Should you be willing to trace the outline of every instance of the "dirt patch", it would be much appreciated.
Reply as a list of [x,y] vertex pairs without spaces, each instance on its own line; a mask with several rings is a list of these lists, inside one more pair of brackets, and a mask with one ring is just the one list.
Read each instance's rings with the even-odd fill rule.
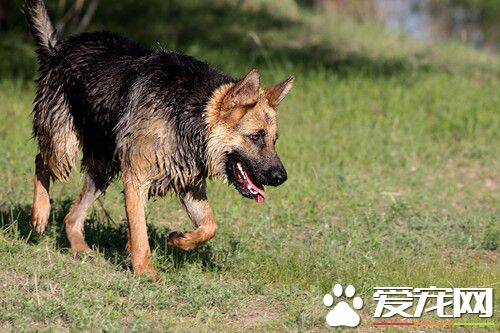
[[264,295],[256,295],[254,299],[243,303],[239,305],[240,307],[237,317],[228,318],[228,322],[233,325],[237,324],[243,331],[248,331],[280,318],[280,306],[271,301]]

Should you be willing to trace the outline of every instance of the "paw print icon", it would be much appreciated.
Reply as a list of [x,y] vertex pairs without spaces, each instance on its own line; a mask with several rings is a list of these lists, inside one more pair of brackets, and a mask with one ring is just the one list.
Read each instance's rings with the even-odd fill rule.
[[[361,319],[359,315],[355,310],[360,310],[363,306],[363,301],[359,296],[354,297],[356,291],[353,285],[348,285],[345,289],[339,284],[335,284],[332,291],[333,295],[329,293],[324,295],[323,300],[324,305],[330,309],[326,317],[326,322],[329,326],[334,327],[344,326],[349,327],[357,327],[359,324]],[[343,295],[352,301],[352,306],[345,301],[338,299]]]

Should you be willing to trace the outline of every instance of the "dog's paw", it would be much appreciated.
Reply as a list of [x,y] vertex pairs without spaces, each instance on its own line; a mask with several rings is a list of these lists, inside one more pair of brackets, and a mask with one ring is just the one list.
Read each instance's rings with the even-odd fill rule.
[[50,213],[50,203],[46,203],[42,205],[40,204],[34,206],[32,210],[31,217],[31,226],[34,231],[39,235],[43,234],[47,227],[49,221]]
[[93,251],[91,250],[89,246],[85,244],[86,245],[82,245],[76,248],[72,248],[72,257],[74,258],[78,258],[93,257],[94,255]]
[[167,241],[167,246],[177,248],[188,251],[195,249],[198,245],[198,244],[189,233],[183,233],[178,231],[174,231],[169,234]]
[[141,277],[144,277],[155,282],[162,280],[162,276],[155,271],[151,266],[148,266],[144,267],[134,268],[134,274]]

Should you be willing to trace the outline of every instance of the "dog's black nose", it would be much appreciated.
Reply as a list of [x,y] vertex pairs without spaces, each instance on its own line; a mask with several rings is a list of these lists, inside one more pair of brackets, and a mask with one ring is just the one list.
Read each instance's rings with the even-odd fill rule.
[[285,182],[287,179],[287,173],[283,166],[276,168],[271,171],[271,183],[270,185],[274,186],[278,186]]

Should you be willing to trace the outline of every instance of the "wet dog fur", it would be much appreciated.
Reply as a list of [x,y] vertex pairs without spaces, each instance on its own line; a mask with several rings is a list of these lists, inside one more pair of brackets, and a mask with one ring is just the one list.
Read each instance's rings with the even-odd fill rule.
[[148,198],[172,192],[178,195],[195,227],[193,231],[171,233],[167,241],[169,246],[190,250],[212,238],[216,232],[216,223],[207,199],[206,178],[219,178],[233,185],[243,196],[261,202],[265,199],[264,185],[278,186],[286,180],[287,174],[275,150],[278,133],[276,108],[293,86],[294,76],[271,88],[261,88],[259,73],[253,69],[242,80],[236,80],[193,58],[177,52],[152,51],[126,38],[108,32],[84,33],[61,40],[51,22],[42,0],[27,0],[26,11],[30,30],[36,42],[40,71],[34,109],[33,132],[38,141],[39,153],[35,159],[34,194],[31,221],[33,229],[40,234],[47,228],[50,212],[49,186],[52,180],[67,181],[75,165],[79,150],[83,153],[81,163],[85,178],[83,189],[64,220],[66,232],[74,255],[90,251],[83,234],[86,212],[117,175],[121,174],[124,185],[126,212],[129,225],[129,249],[135,274],[157,277],[151,265],[144,207]]

